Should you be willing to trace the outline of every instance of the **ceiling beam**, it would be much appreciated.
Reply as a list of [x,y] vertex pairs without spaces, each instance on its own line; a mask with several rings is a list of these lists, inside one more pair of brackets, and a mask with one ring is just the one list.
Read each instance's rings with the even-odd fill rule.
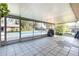
[[[74,6],[74,5],[79,6],[74,3],[70,3],[70,6],[75,16],[77,22],[79,18],[78,17],[76,13],[77,12],[75,7]],[[75,11],[76,11],[76,12],[75,13]]]

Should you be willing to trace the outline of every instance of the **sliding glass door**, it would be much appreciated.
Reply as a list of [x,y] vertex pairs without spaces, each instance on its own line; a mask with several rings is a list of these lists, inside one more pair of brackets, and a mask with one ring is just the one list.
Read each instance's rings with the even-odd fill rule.
[[33,37],[33,21],[21,20],[21,38],[24,38]]
[[41,27],[42,23],[36,22],[34,22],[34,38],[41,37],[43,28],[42,29],[42,25]]
[[19,39],[19,19],[7,18],[6,21],[6,31],[7,37],[7,41],[10,41]]
[[42,25],[44,29],[42,32],[42,35],[47,34],[48,30],[51,29],[52,29],[52,24],[46,23],[42,23]]
[[42,23],[43,30],[42,31],[42,35],[47,34],[48,28],[47,30],[46,23]]
[[25,39],[23,40],[31,40],[29,38],[33,39],[37,38],[41,38],[43,35],[47,34],[49,28],[50,29],[51,28],[51,24],[40,22],[36,21],[32,20],[34,21],[30,20],[32,21],[25,19],[22,20],[21,18],[21,20],[17,17],[12,17],[14,16],[10,17],[2,18],[0,22],[1,24],[0,28],[1,32],[0,33],[1,33],[0,37],[1,37],[0,43],[3,43],[3,45],[5,41],[5,43],[9,42],[13,42],[18,41]]
[[5,41],[5,18],[1,18],[1,28],[0,26],[1,32],[1,41]]

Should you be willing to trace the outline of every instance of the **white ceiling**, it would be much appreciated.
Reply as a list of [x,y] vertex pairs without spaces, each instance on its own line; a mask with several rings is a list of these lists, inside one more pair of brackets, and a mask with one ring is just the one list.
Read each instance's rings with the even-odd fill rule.
[[19,15],[23,16],[21,17],[31,18],[32,19],[45,21],[53,23],[58,23],[62,22],[75,21],[76,20],[71,8],[69,4],[67,3],[17,3],[19,4],[15,3],[17,4],[13,3],[14,4],[11,3],[7,5],[9,5],[10,12],[11,10],[10,14]]

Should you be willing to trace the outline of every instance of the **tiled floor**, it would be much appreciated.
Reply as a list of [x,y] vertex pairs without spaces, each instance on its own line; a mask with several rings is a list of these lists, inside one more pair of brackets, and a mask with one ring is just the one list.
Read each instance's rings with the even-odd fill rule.
[[53,37],[47,37],[35,40],[28,41],[26,42],[22,42],[14,44],[1,47],[0,48],[0,56],[78,56],[79,54],[79,40],[75,39],[71,37],[61,36],[57,36]]

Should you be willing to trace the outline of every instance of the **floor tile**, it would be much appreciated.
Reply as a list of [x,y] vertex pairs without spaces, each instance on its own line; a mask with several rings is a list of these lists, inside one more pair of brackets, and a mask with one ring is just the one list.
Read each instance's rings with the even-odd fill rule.
[[[16,43],[17,44],[8,45],[0,47],[0,56],[78,56],[79,48],[73,45],[70,46],[66,45],[68,46],[64,45],[67,43],[71,44],[68,42],[71,41],[69,37],[68,39],[66,36],[58,36],[54,37],[53,38],[51,37],[47,37],[35,40],[28,41],[24,42]],[[64,43],[64,42],[66,43],[63,45],[59,45],[59,43]],[[71,40],[75,41],[71,43],[77,42],[76,41],[75,39],[74,39]],[[78,43],[79,42],[75,43],[78,44]]]

